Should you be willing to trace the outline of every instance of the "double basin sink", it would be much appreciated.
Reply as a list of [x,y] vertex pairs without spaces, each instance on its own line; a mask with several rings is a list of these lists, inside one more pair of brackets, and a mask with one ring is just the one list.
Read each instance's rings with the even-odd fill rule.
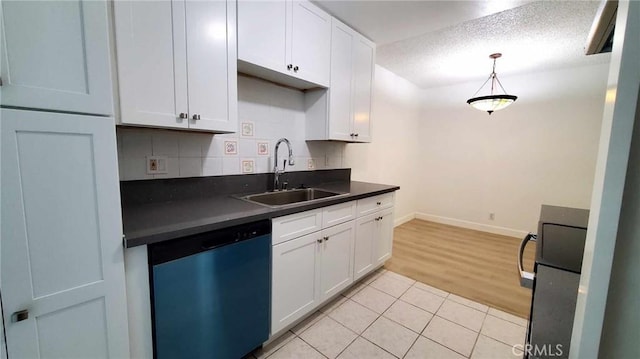
[[238,197],[241,199],[251,202],[270,207],[277,207],[300,203],[306,203],[332,197],[349,194],[314,188],[306,188],[302,189],[297,189],[269,192]]

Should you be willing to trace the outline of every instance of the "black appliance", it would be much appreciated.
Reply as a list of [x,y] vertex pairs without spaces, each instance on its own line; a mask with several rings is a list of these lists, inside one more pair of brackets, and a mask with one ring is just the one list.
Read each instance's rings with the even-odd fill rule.
[[[542,205],[537,235],[529,234],[523,240],[520,246],[518,261],[521,286],[533,289],[532,300],[524,358],[568,358],[576,304],[589,215],[589,210],[583,209]],[[526,244],[530,241],[536,241],[536,256],[533,273],[525,272],[523,268],[523,255]]]

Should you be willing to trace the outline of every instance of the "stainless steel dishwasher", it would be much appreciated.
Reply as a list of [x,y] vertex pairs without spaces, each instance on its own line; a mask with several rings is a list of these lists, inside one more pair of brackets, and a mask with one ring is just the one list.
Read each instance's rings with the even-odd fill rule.
[[271,244],[271,222],[266,220],[149,245],[149,257],[152,305],[154,357],[159,359],[170,358],[196,358],[239,359],[268,340],[270,316]]

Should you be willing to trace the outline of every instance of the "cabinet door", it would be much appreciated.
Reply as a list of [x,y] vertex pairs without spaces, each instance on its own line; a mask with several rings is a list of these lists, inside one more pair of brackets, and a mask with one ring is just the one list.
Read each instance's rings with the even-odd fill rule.
[[286,68],[288,57],[286,45],[287,16],[290,3],[286,1],[258,1],[240,0],[237,5],[238,13],[238,59],[280,72],[287,72]]
[[381,264],[391,257],[392,252],[393,232],[393,209],[388,209],[379,212],[379,216],[380,220],[378,221],[376,242],[377,240],[375,259],[376,265]]
[[8,106],[110,115],[113,114],[106,1],[2,1],[0,5],[1,9],[1,72],[2,88],[1,105]]
[[355,233],[355,226],[353,221],[329,228],[322,231],[323,243],[322,241],[321,268],[320,275],[321,281],[320,296],[322,301],[332,296],[348,286],[353,282],[353,253]]
[[373,89],[373,84],[375,53],[375,45],[366,39],[360,37],[354,42],[353,93],[353,132],[358,135],[355,138],[357,142],[371,142],[371,120],[370,120]]
[[318,305],[319,301],[318,285],[319,281],[319,262],[321,246],[321,232],[317,232],[275,245],[272,249],[272,273],[271,334],[276,333],[288,325],[305,315]]
[[314,5],[307,1],[292,1],[291,19],[290,62],[293,66],[292,75],[310,82],[318,84],[322,86],[329,86],[330,63],[331,49],[331,16]]
[[354,254],[354,281],[357,280],[373,270],[377,262],[375,256],[377,249],[377,240],[378,222],[379,214],[375,213],[361,218],[356,221],[356,232]]
[[329,93],[329,138],[335,140],[340,140],[349,141],[353,140],[351,127],[352,121],[352,93],[353,47],[355,35],[351,29],[334,20],[332,26],[331,57],[331,79]]
[[235,24],[236,14],[236,1],[192,1],[186,0],[186,9],[187,68],[188,78],[189,127],[193,129],[208,130],[219,132],[235,132],[237,128],[237,85],[236,28]]
[[[2,109],[2,145],[1,230],[2,243],[1,262],[2,301],[9,358],[129,358],[129,345],[118,174],[115,131],[112,118]],[[28,316],[18,322],[13,314],[28,309]]]
[[158,127],[179,128],[187,128],[188,120],[180,118],[180,113],[188,114],[187,93],[185,26],[184,2],[176,1],[114,1],[114,9],[120,107],[120,122],[124,124],[134,124]]

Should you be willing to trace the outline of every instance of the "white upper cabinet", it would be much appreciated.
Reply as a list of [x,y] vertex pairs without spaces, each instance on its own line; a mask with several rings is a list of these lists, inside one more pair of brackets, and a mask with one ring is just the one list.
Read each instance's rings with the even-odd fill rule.
[[114,1],[114,8],[120,108],[119,124],[123,124],[220,132],[235,132],[237,128],[236,28],[236,1],[207,1],[176,0],[172,1]]
[[318,87],[328,87],[330,70],[331,16],[308,1],[242,1],[238,1],[238,50],[239,70],[273,81],[304,89]]
[[106,115],[113,115],[113,106],[110,69],[107,6],[105,1],[2,1],[0,5],[1,9],[1,72],[2,88],[1,105],[6,106]]
[[375,57],[375,44],[336,19],[332,19],[331,43],[330,80],[330,87],[326,90],[320,89],[312,90],[306,93],[305,98],[307,113],[307,140],[335,140],[353,142],[371,142],[371,111]]

